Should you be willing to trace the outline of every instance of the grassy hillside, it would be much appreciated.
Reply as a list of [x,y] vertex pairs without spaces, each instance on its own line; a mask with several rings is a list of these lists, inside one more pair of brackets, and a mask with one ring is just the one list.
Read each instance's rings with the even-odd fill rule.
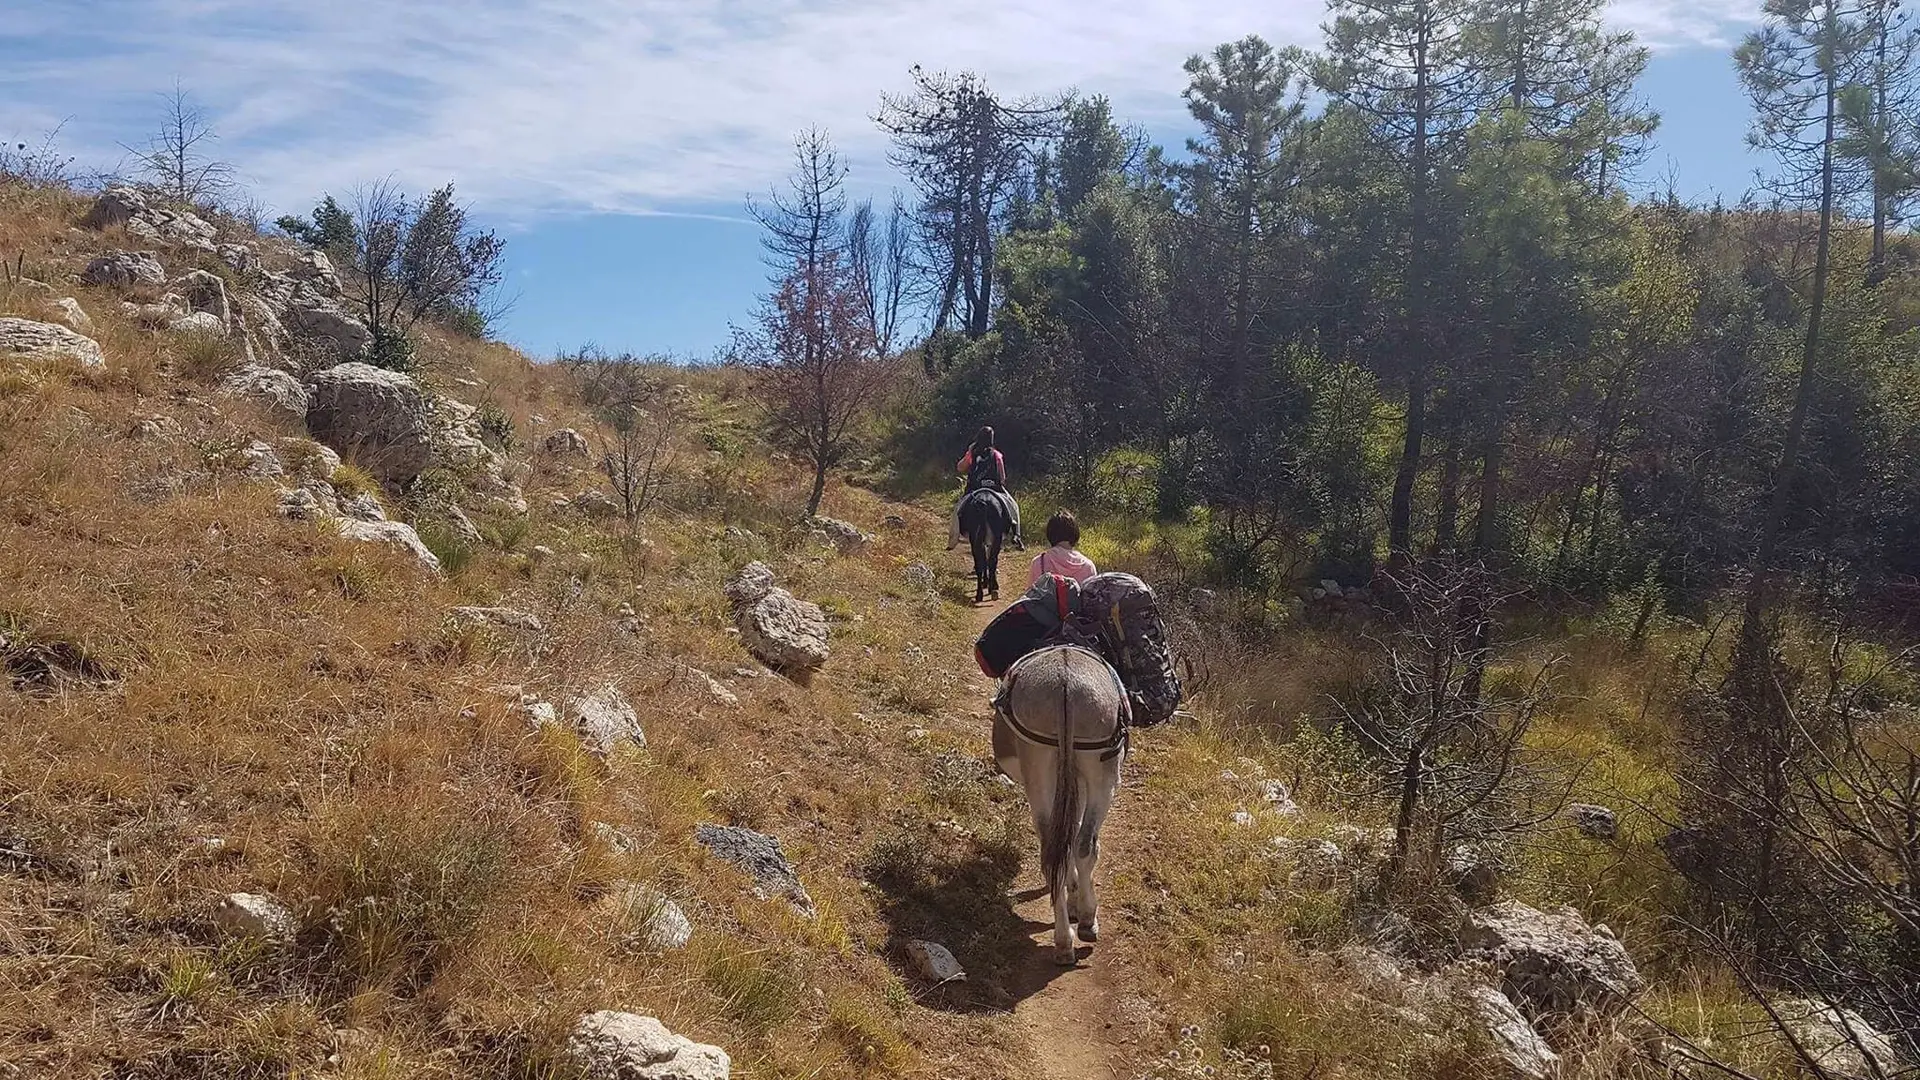
[[[446,571],[433,576],[402,550],[343,539],[328,524],[276,516],[280,480],[250,477],[245,447],[263,440],[293,463],[306,451],[299,428],[215,391],[235,346],[140,328],[119,313],[116,292],[66,285],[95,251],[124,246],[124,237],[73,228],[88,203],[64,192],[0,192],[0,248],[90,312],[105,367],[0,360],[0,627],[8,670],[0,711],[0,1068],[32,1077],[563,1077],[565,1033],[584,1012],[628,1009],[728,1050],[741,1077],[1029,1077],[1055,1041],[1076,1039],[1121,1076],[1450,1077],[1503,1073],[1455,1002],[1422,1000],[1363,948],[1387,903],[1425,939],[1444,939],[1460,911],[1428,867],[1391,898],[1375,894],[1370,849],[1386,813],[1332,722],[1372,655],[1355,628],[1304,629],[1243,641],[1185,608],[1174,562],[1135,530],[1099,529],[1088,550],[1165,582],[1196,678],[1195,715],[1138,738],[1105,852],[1107,933],[1081,971],[1054,972],[1013,894],[1036,884],[1035,846],[1022,794],[998,781],[987,757],[986,685],[973,671],[959,557],[946,554],[938,499],[906,507],[834,478],[825,509],[876,536],[848,554],[796,524],[807,477],[765,446],[741,375],[663,370],[690,403],[665,498],[634,528],[575,509],[601,476],[542,447],[548,432],[593,426],[569,377],[500,346],[430,334],[421,381],[512,420],[502,448],[529,512],[470,510],[483,542],[465,545],[428,529],[427,494],[383,490],[349,464],[338,484],[362,487],[422,529]],[[1622,836],[1610,845],[1554,834],[1524,849],[1503,888],[1541,907],[1569,903],[1618,932],[1652,983],[1639,1008],[1754,1075],[1785,1075],[1728,975],[1672,929],[1675,885],[1652,841],[1672,794],[1675,671],[1708,645],[1697,627],[1667,627],[1646,652],[1629,653],[1599,623],[1549,627],[1503,677],[1518,681],[1552,652],[1573,654],[1532,737],[1576,796],[1617,809]],[[740,647],[721,585],[753,558],[830,616],[833,656],[808,686],[771,674]],[[693,833],[701,822],[742,825],[779,837],[819,910],[808,919],[702,850]],[[599,758],[565,727],[531,725],[522,695],[558,702],[611,683],[636,705],[647,745]],[[1649,1026],[1630,1013],[1560,1042],[1567,1077],[1657,1076]],[[219,907],[229,893],[270,894],[293,911],[298,932],[278,946],[223,931]],[[652,888],[685,909],[695,931],[684,949],[650,948],[629,885]],[[930,987],[903,952],[915,937],[944,942],[970,972],[967,982]],[[449,613],[476,604],[534,615],[538,631],[472,624]],[[0,290],[0,316],[44,317],[33,291]],[[1283,781],[1300,812],[1268,802],[1265,780]],[[1316,839],[1339,843],[1342,861],[1315,863]]]

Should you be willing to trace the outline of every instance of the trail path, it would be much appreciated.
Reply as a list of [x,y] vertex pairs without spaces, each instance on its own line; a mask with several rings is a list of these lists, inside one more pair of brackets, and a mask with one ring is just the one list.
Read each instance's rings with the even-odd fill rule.
[[[1082,960],[1075,969],[1059,968],[1052,956],[1053,911],[1038,872],[1038,843],[1035,839],[1019,889],[1011,896],[1016,913],[1030,930],[1033,948],[1015,984],[1035,988],[1021,996],[1013,1013],[1027,1031],[1038,1075],[1046,1080],[1117,1080],[1125,1063],[1124,1052],[1109,1037],[1116,1011],[1107,973],[1100,963],[1100,947],[1082,948]],[[1114,811],[1103,829],[1098,879],[1103,886],[1128,856],[1127,808],[1124,788]],[[975,634],[997,615],[1010,599],[973,609]],[[1107,936],[1126,929],[1110,908],[1103,918]],[[992,681],[976,670],[972,680],[983,696],[994,689]],[[1025,571],[1021,562],[1003,561],[1002,570],[1017,578]],[[1008,597],[1017,597],[1018,590],[1009,590]]]

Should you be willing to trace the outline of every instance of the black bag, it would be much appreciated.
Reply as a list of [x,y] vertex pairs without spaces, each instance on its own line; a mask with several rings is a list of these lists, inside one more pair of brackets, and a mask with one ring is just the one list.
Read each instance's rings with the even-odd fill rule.
[[1026,594],[989,623],[976,640],[976,659],[985,675],[998,679],[1021,658],[1038,649],[1059,633],[1063,619],[1072,619],[1080,609],[1079,589],[1075,581],[1045,573]]
[[988,450],[984,453],[976,450],[967,475],[966,486],[968,492],[981,489],[1003,490],[998,466],[994,451]]

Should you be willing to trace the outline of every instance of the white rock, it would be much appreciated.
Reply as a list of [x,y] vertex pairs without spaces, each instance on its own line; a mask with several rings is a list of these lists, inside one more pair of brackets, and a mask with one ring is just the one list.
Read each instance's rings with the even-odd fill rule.
[[298,921],[290,910],[269,896],[234,892],[226,897],[215,915],[216,922],[230,933],[259,940],[271,944],[284,944],[292,940],[298,930]]
[[743,568],[726,586],[726,593],[734,605],[735,622],[743,643],[756,657],[775,670],[803,680],[830,657],[829,635],[830,631],[823,611],[816,604],[798,599],[784,589],[774,586],[772,570],[756,561]]
[[608,682],[590,694],[573,697],[566,702],[565,718],[579,734],[584,745],[592,752],[604,756],[626,744],[640,749],[646,747],[646,737],[634,707],[618,687]]
[[[738,705],[739,699],[737,695],[723,684],[704,671],[688,666],[682,666],[682,671],[697,685],[718,703],[730,706]],[[623,604],[622,616],[629,619],[636,618],[630,605]]]
[[92,334],[94,327],[92,321],[75,297],[63,297],[47,301],[47,306],[52,314],[61,322],[73,329],[82,333]]
[[825,534],[832,546],[843,553],[852,553],[862,550],[871,544],[873,537],[847,522],[829,517],[814,517],[811,522],[815,527]]
[[295,421],[305,419],[309,397],[301,383],[288,373],[264,366],[252,365],[237,369],[220,383],[219,392],[224,395],[252,401],[264,407],[280,419]]
[[572,1029],[565,1053],[584,1080],[730,1080],[731,1060],[719,1047],[697,1043],[671,1032],[656,1018],[625,1012],[602,1011],[584,1015]]
[[139,285],[162,286],[166,281],[166,273],[156,254],[150,251],[120,251],[99,256],[92,260],[81,276],[82,282],[90,285],[127,288]]
[[922,976],[936,985],[967,980],[967,974],[953,955],[945,946],[931,941],[915,939],[908,942],[905,947],[906,954]]
[[175,319],[167,324],[169,330],[180,333],[211,337],[224,336],[227,332],[227,325],[209,312],[197,311]]
[[1532,1014],[1571,1013],[1587,1008],[1607,1014],[1621,1010],[1644,986],[1643,980],[1621,942],[1597,931],[1571,907],[1548,914],[1514,901],[1507,901],[1470,913],[1464,942],[1471,957],[1488,959],[1502,978],[1502,988],[1515,1002],[1523,1004]]
[[547,453],[559,456],[586,457],[590,455],[590,447],[584,436],[573,428],[562,428],[549,434],[544,441],[544,447]]
[[254,440],[237,452],[237,465],[242,474],[255,479],[266,479],[285,475],[285,469],[274,446],[263,441]]
[[423,568],[437,574],[441,569],[438,558],[426,546],[412,527],[400,522],[388,521],[364,521],[352,519],[343,519],[338,522],[339,535],[349,540],[384,543],[404,548],[414,555]]
[[313,437],[348,456],[386,482],[405,485],[434,464],[434,417],[427,395],[414,380],[403,374],[356,362],[341,364],[313,374],[307,382],[308,406],[305,419]]
[[462,606],[451,609],[449,615],[454,621],[462,622],[488,624],[511,629],[524,630],[537,633],[545,628],[537,616],[519,610],[503,607]]
[[684,948],[692,938],[693,926],[685,912],[678,904],[655,889],[632,883],[622,883],[610,893],[605,905],[619,930],[620,939],[628,944],[657,951],[670,951]]
[[1495,1049],[1516,1075],[1532,1080],[1545,1080],[1558,1075],[1559,1057],[1506,996],[1490,986],[1474,984],[1461,989],[1471,1013],[1489,1037]]
[[1786,998],[1774,1002],[1774,1009],[1795,1039],[1833,1080],[1874,1080],[1902,1075],[1902,1065],[1891,1040],[1850,1009],[1832,1007],[1815,1000],[1803,998]]
[[0,358],[31,361],[71,360],[85,367],[100,367],[104,365],[104,357],[97,342],[63,325],[10,317],[0,317]]

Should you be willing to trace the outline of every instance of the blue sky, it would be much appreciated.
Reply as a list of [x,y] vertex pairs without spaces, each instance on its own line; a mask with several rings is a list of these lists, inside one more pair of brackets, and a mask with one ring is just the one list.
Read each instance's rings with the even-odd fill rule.
[[[1323,9],[1317,0],[1134,0],[1123,5],[1078,0],[494,0],[7,0],[0,28],[0,137],[31,139],[60,124],[60,144],[89,168],[114,169],[157,123],[161,94],[180,82],[204,107],[253,197],[275,212],[305,210],[320,194],[387,177],[414,191],[453,181],[481,220],[506,234],[513,306],[502,335],[540,356],[591,341],[609,348],[706,356],[750,310],[765,273],[741,201],[785,172],[793,132],[812,123],[828,128],[850,162],[857,194],[882,193],[894,184],[871,115],[881,91],[903,89],[909,67],[971,68],[1010,94],[1072,88],[1109,95],[1117,112],[1173,146],[1185,137],[1180,64],[1187,55],[1253,31],[1280,43],[1316,44]],[[1664,120],[1639,180],[1689,197],[1739,199],[1758,163],[1743,147],[1747,110],[1731,70],[1730,47],[1757,19],[1758,0],[1617,0],[1608,18],[1656,47],[1642,93]]]

